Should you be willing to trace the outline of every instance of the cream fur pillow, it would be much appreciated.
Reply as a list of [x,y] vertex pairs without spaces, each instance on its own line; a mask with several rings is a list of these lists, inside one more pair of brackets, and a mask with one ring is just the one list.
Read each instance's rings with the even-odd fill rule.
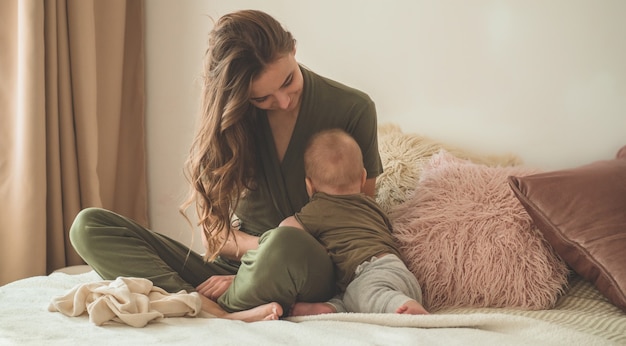
[[393,208],[390,214],[396,238],[409,268],[416,276],[422,287],[425,307],[431,311],[454,307],[515,307],[534,310],[552,308],[567,284],[568,270],[563,261],[553,252],[509,187],[507,179],[510,175],[523,176],[539,172],[521,167],[490,167],[459,159],[443,150],[433,156],[424,166],[414,194],[404,203]]
[[377,201],[384,211],[389,212],[391,208],[404,202],[413,191],[419,179],[423,166],[430,158],[442,148],[460,158],[492,166],[511,166],[520,164],[521,160],[517,156],[511,155],[487,156],[477,154],[436,141],[422,135],[403,133],[397,125],[391,124],[382,124],[378,130],[378,137],[379,151],[383,165],[384,172],[377,177]]

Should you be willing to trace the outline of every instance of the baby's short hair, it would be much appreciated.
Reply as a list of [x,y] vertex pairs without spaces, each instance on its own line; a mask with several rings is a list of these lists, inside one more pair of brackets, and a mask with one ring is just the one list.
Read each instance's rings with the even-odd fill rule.
[[351,135],[341,129],[336,128],[321,131],[312,136],[305,150],[304,156],[305,174],[310,179],[318,186],[323,185],[341,188],[356,184],[361,182],[364,167],[361,150],[358,144]]

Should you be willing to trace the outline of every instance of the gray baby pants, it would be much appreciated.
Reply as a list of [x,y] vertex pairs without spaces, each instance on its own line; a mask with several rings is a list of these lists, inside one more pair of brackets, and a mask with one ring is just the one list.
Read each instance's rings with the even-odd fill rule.
[[389,254],[382,257],[374,257],[358,266],[355,272],[355,277],[347,287],[344,293],[331,299],[329,303],[335,307],[338,312],[386,313],[395,313],[397,308],[412,298],[421,304],[422,300],[421,288],[416,278],[408,269],[402,260],[395,255]]

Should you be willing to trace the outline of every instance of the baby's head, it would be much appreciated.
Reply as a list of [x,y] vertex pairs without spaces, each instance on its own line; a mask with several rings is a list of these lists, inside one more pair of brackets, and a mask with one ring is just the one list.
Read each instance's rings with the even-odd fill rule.
[[356,141],[347,133],[340,129],[331,129],[319,132],[311,138],[305,150],[304,160],[307,190],[310,196],[316,191],[332,194],[352,194],[359,193],[366,179],[366,172],[364,168],[361,150]]

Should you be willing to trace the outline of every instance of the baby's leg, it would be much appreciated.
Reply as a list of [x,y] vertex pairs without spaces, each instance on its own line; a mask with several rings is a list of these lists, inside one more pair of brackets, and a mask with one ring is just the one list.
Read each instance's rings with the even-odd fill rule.
[[396,310],[396,313],[401,314],[409,314],[416,315],[425,314],[429,314],[423,306],[415,300],[411,299],[406,302],[402,305]]
[[357,268],[354,278],[345,291],[343,300],[348,311],[355,312],[378,313],[401,313],[405,314],[426,313],[425,309],[419,304],[421,300],[421,290],[416,278],[396,255],[390,254],[385,256],[377,257],[363,263]]
[[289,316],[297,316],[316,315],[330,313],[335,313],[337,312],[334,306],[330,304],[326,303],[316,303],[296,302],[292,307],[290,311]]

